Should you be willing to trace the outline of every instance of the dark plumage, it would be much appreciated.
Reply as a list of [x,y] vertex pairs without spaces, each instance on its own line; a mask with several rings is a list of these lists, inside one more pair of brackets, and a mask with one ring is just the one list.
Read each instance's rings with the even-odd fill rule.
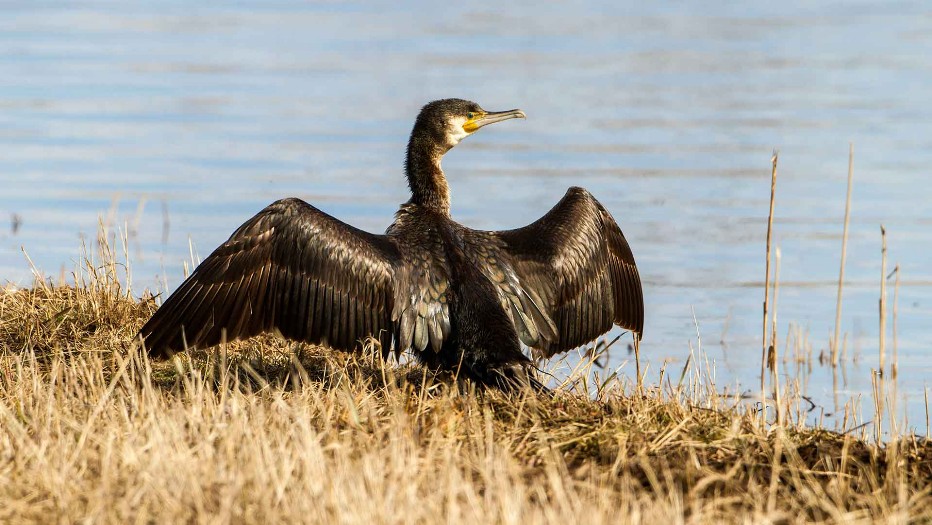
[[564,198],[541,219],[521,229],[494,232],[472,230],[453,221],[449,214],[449,191],[440,163],[442,156],[462,139],[484,125],[525,115],[519,110],[491,113],[466,100],[448,99],[428,103],[419,113],[409,140],[405,168],[413,197],[401,206],[385,235],[373,235],[348,225],[296,198],[276,201],[240,227],[229,239],[204,260],[139,331],[151,357],[166,357],[190,347],[206,347],[275,330],[287,338],[325,344],[337,349],[354,350],[370,335],[380,341],[384,352],[411,350],[427,366],[456,371],[484,384],[507,385],[532,363],[521,351],[520,341],[544,358],[588,343],[617,324],[632,331],[638,341],[643,330],[642,288],[632,253],[616,222],[594,197],[582,188],[570,188]]

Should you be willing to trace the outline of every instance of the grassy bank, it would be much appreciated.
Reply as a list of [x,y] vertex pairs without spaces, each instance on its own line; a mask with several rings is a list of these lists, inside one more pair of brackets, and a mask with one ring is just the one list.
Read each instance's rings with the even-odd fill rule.
[[582,366],[553,399],[475,391],[444,378],[432,378],[420,367],[384,363],[371,355],[350,356],[266,337],[166,363],[154,363],[127,348],[136,330],[155,308],[154,300],[132,300],[114,278],[111,266],[76,279],[79,287],[44,285],[0,292],[0,521],[185,522],[320,522],[409,523],[416,522],[559,523],[793,522],[807,520],[835,522],[932,520],[932,444],[908,437],[883,445],[797,424],[778,427],[765,424],[733,399],[720,398],[699,379],[663,389],[647,386],[639,396],[626,380],[597,378]]
[[[156,307],[151,295],[137,301],[124,285],[131,280],[102,239],[98,264],[86,259],[67,287],[39,281],[30,289],[0,289],[0,522],[151,522],[554,523],[870,522],[932,520],[932,442],[908,436],[879,445],[859,438],[865,432],[840,434],[806,426],[785,415],[781,427],[762,420],[747,401],[718,395],[713,381],[687,364],[680,377],[638,390],[622,375],[611,375],[581,361],[552,398],[476,391],[447,377],[433,377],[421,367],[384,362],[373,353],[353,356],[265,337],[163,362],[152,362],[132,348],[132,337]],[[784,415],[800,399],[783,399]]]

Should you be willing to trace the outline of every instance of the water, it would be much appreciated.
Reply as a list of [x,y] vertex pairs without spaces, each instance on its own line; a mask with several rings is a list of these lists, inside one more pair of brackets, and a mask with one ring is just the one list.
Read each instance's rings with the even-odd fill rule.
[[[932,157],[932,11],[923,2],[790,4],[752,7],[727,2],[665,5],[500,3],[495,5],[426,2],[405,9],[393,2],[356,3],[240,2],[72,2],[63,6],[14,1],[0,4],[0,221],[21,217],[21,226],[0,228],[0,280],[27,285],[31,277],[21,246],[47,275],[73,268],[82,235],[93,238],[99,218],[135,230],[132,247],[136,286],[178,285],[191,241],[204,256],[242,222],[277,197],[297,195],[357,227],[381,232],[407,194],[401,170],[406,137],[419,106],[432,99],[454,96],[476,100],[489,110],[523,108],[530,118],[483,130],[450,153],[443,162],[453,189],[453,217],[474,228],[503,229],[527,224],[550,208],[571,184],[589,188],[615,216],[634,249],[644,282],[647,319],[642,353],[654,377],[665,360],[677,373],[700,333],[703,352],[716,363],[718,383],[754,392],[759,379],[760,316],[771,150],[781,151],[774,240],[782,252],[778,309],[782,342],[790,321],[808,332],[815,356],[826,347],[833,326],[849,141],[855,144],[855,180],[843,322],[850,355],[838,395],[870,397],[870,370],[877,367],[880,223],[888,229],[890,270],[898,263],[903,271],[898,310],[899,394],[911,427],[924,427],[923,388],[932,368],[927,356],[932,308],[932,185],[926,182]],[[832,371],[817,364],[802,386],[824,412],[834,412]],[[611,356],[616,366],[629,358],[620,346]]]

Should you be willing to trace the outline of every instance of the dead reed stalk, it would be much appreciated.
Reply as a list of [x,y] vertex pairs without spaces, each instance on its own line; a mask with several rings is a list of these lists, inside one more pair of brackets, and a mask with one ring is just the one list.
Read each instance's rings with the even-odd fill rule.
[[924,393],[925,412],[926,420],[926,431],[925,435],[928,437],[932,436],[932,425],[930,425],[930,413],[929,406],[928,387],[925,385],[923,389]]
[[893,311],[892,313],[893,317],[893,362],[891,366],[891,375],[894,380],[896,379],[898,372],[898,295],[900,283],[900,267],[897,263],[894,269],[895,279],[894,288]]
[[776,418],[776,422],[778,426],[783,424],[782,407],[778,366],[779,366],[778,346],[777,337],[777,311],[779,284],[779,277],[781,257],[781,252],[778,246],[775,251],[775,263],[773,293],[773,302],[771,343],[769,347],[769,357],[768,361],[771,371],[771,378],[773,390]]
[[849,225],[853,175],[853,143],[849,143],[849,155],[846,201],[841,256],[838,285],[834,336],[831,343],[831,362],[832,366],[837,366],[838,360],[838,347],[840,335],[840,327],[842,308],[842,302],[844,275],[845,269]]
[[883,377],[885,368],[885,352],[886,318],[886,286],[887,274],[886,269],[887,257],[887,249],[886,234],[884,226],[881,223],[882,255],[881,277],[879,305],[879,374]]
[[765,390],[766,374],[766,369],[768,353],[768,333],[769,329],[768,316],[770,284],[770,275],[771,255],[772,233],[773,219],[775,206],[775,192],[777,172],[778,156],[778,152],[774,150],[771,160],[772,164],[771,183],[770,201],[766,242],[765,283],[764,289],[765,293],[763,304],[762,345],[760,387],[761,401],[761,408],[762,418],[766,411],[766,394]]

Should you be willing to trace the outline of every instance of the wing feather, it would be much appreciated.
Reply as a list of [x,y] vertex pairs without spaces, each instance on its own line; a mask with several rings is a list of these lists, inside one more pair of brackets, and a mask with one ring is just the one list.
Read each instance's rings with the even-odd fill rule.
[[395,244],[386,236],[369,234],[345,224],[298,199],[284,199],[274,203],[245,223],[222,245],[206,258],[162,305],[140,331],[150,355],[162,357],[190,347],[206,347],[218,344],[224,336],[229,340],[241,339],[277,328],[286,337],[318,343],[328,343],[339,349],[350,350],[371,335],[386,344],[392,342],[373,330],[390,326],[395,292],[395,271],[401,260]]
[[638,340],[642,336],[644,319],[642,286],[633,254],[619,227],[602,205],[583,188],[570,188],[562,200],[541,219],[523,228],[493,233],[503,244],[523,288],[542,305],[559,332],[551,337],[542,337],[534,348],[546,357],[583,345],[609,330],[613,323],[634,332]]

